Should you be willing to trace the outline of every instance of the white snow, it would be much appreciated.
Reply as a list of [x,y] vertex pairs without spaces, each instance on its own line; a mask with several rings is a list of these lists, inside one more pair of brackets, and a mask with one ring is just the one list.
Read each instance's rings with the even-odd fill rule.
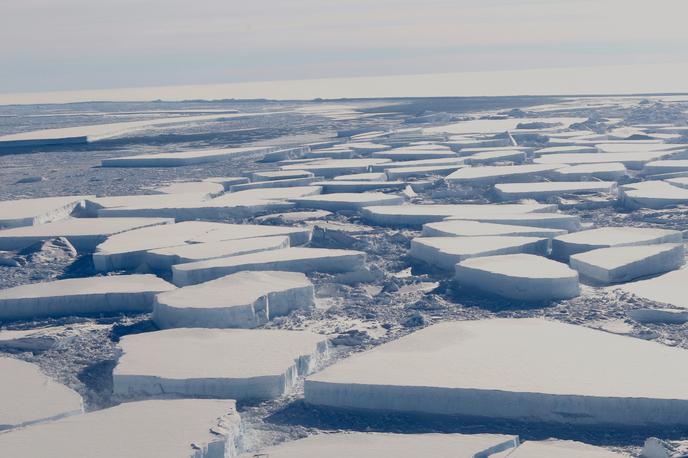
[[684,176],[682,177],[670,178],[666,180],[665,181],[673,186],[675,186],[681,188],[688,189],[688,176]]
[[154,400],[126,403],[113,407],[21,429],[0,435],[0,449],[6,457],[30,457],[73,458],[77,457],[104,458],[135,458],[154,457],[177,458],[211,458],[235,456],[235,444],[239,442],[241,432],[239,415],[236,411],[234,401],[211,399],[196,399],[192,400]]
[[456,185],[487,186],[506,181],[531,181],[535,178],[550,174],[553,170],[563,167],[559,164],[528,164],[524,165],[498,166],[469,167],[460,169],[448,175],[445,179],[449,184]]
[[533,199],[546,199],[551,197],[569,194],[579,194],[602,193],[610,194],[614,192],[616,188],[616,182],[594,181],[574,181],[570,182],[547,182],[525,183],[499,183],[494,186],[500,198],[504,200]]
[[688,145],[675,143],[665,143],[655,140],[643,140],[627,141],[621,141],[601,143],[595,145],[600,152],[607,153],[631,153],[640,151],[647,152],[680,151],[687,150]]
[[91,252],[109,236],[135,229],[172,223],[172,219],[158,218],[70,218],[33,226],[27,226],[0,230],[0,250],[18,250],[38,242],[57,237],[65,237],[79,252]]
[[332,180],[337,181],[372,181],[374,182],[385,181],[387,178],[386,174],[382,172],[368,172],[366,173],[346,174],[333,177]]
[[[82,413],[83,409],[81,396],[67,387],[44,375],[36,365],[12,358],[0,357],[0,412],[0,431]],[[0,435],[0,450],[3,456],[31,456],[10,454],[1,442],[6,433]]]
[[327,357],[328,345],[326,337],[305,331],[186,328],[180,328],[125,336],[120,341],[122,355],[113,371],[113,393],[124,398],[135,398],[164,395],[168,397],[207,397],[243,400],[250,399],[269,399],[281,396],[293,386],[298,376],[312,373]]
[[498,224],[503,224],[523,226],[564,230],[570,232],[574,232],[580,230],[581,224],[579,216],[560,213],[533,213],[495,214],[477,212],[473,213],[467,213],[460,216],[453,216],[446,218],[447,221],[460,220],[470,220]]
[[298,245],[309,242],[312,230],[308,228],[273,226],[231,224],[195,221],[185,222],[133,230],[112,236],[98,246],[93,258],[95,269],[101,271],[136,268],[144,262],[148,251],[163,248],[181,246],[189,243],[202,243],[270,236],[286,235],[290,237],[291,245]]
[[456,164],[458,165],[444,165],[424,166],[402,167],[395,167],[387,169],[386,173],[388,178],[391,180],[399,179],[403,179],[411,177],[422,177],[434,175],[446,176],[465,166]]
[[546,301],[572,298],[579,295],[578,273],[564,264],[539,256],[528,254],[511,254],[507,255],[481,257],[466,259],[455,266],[455,280],[461,285],[511,299],[530,301]]
[[402,181],[376,181],[364,180],[356,181],[332,180],[330,181],[321,181],[313,182],[312,185],[322,187],[324,193],[362,193],[368,191],[383,189],[396,190],[401,190],[406,187],[406,183]]
[[535,150],[533,153],[535,156],[539,156],[549,154],[555,154],[578,153],[594,153],[599,152],[595,146],[577,145],[566,146],[555,146],[547,147]]
[[682,233],[674,230],[647,228],[625,227],[603,227],[559,236],[552,240],[552,257],[567,261],[571,255],[600,248],[670,243],[682,243]]
[[455,167],[458,168],[465,165],[463,158],[443,158],[439,159],[430,159],[410,161],[388,162],[371,166],[371,170],[374,172],[386,171],[393,168],[425,167],[457,166]]
[[36,225],[67,218],[74,210],[85,205],[86,196],[65,196],[63,197],[51,197],[43,198],[10,200],[0,201],[0,228],[5,227],[16,227]]
[[551,439],[542,441],[526,441],[522,443],[512,451],[504,456],[506,458],[623,458],[628,456],[613,452],[606,449],[574,441],[567,441]]
[[244,270],[279,270],[308,273],[314,272],[335,273],[357,271],[364,267],[366,256],[364,252],[349,250],[318,248],[302,248],[298,247],[274,250],[176,265],[172,267],[173,277],[173,283],[179,286],[184,286],[201,283]]
[[429,265],[445,270],[453,270],[457,263],[472,257],[483,256],[490,256],[503,254],[528,253],[543,255],[547,254],[549,240],[545,238],[509,236],[478,236],[474,237],[419,237],[412,239],[409,254],[411,258],[422,261]]
[[151,311],[154,297],[157,293],[171,290],[175,287],[152,274],[105,276],[58,280],[49,282],[22,285],[0,291],[0,319],[7,320],[26,319],[40,317],[60,316],[122,312],[144,312]]
[[364,218],[376,224],[394,226],[420,226],[426,223],[440,221],[449,217],[461,217],[465,215],[480,215],[490,216],[504,214],[513,214],[543,212],[553,212],[557,210],[557,205],[529,203],[524,204],[483,205],[465,204],[432,204],[420,205],[412,204],[397,206],[371,206],[363,209],[362,214]]
[[579,425],[688,425],[688,396],[684,381],[688,376],[688,352],[683,349],[579,326],[538,319],[489,319],[476,321],[447,322],[434,325],[368,351],[345,359],[308,378],[305,383],[305,402],[324,407],[457,415]]
[[211,281],[159,294],[155,297],[152,319],[160,329],[180,327],[229,328],[253,328],[264,324],[274,317],[285,315],[298,308],[314,307],[314,287],[304,274],[293,272],[265,271],[246,271],[233,274]]
[[259,237],[200,243],[195,243],[151,250],[147,251],[145,257],[145,263],[150,267],[157,270],[170,270],[172,265],[186,263],[258,252],[286,248],[290,246],[289,237],[285,235],[275,236]]
[[621,163],[626,167],[630,169],[640,169],[648,162],[656,160],[666,156],[670,156],[676,153],[675,151],[658,151],[654,152],[640,151],[642,152],[608,153],[574,153],[552,154],[545,155],[538,157],[532,161],[536,164],[544,165],[551,164],[566,164],[571,165],[601,163]]
[[242,156],[265,153],[276,150],[274,148],[264,147],[242,147],[240,148],[212,149],[186,151],[167,153],[144,154],[140,155],[109,158],[101,160],[101,166],[106,167],[174,167],[214,162]]
[[424,129],[424,133],[444,133],[456,135],[463,134],[480,133],[478,134],[501,133],[508,131],[515,130],[519,124],[532,122],[561,123],[560,127],[565,128],[572,124],[585,121],[585,118],[565,118],[518,118],[496,119],[482,119],[463,121],[452,124]]
[[644,181],[646,182],[635,183],[627,185],[620,189],[620,196],[625,207],[633,209],[642,208],[648,208],[657,209],[675,205],[683,205],[688,204],[688,189],[673,185],[668,182],[662,181]]
[[625,284],[617,286],[619,289],[636,295],[647,300],[668,304],[679,308],[688,310],[688,297],[685,293],[688,282],[688,269],[683,269],[673,271],[657,277]]
[[282,188],[293,187],[310,186],[317,179],[314,177],[304,177],[300,178],[281,179],[258,181],[243,184],[231,185],[229,191],[235,193],[241,191],[256,189]]
[[562,181],[568,181],[583,180],[593,178],[604,180],[616,181],[626,176],[627,172],[626,167],[621,163],[612,163],[584,164],[564,167],[556,170],[552,173],[553,177]]
[[372,157],[377,158],[389,159],[395,161],[411,161],[431,159],[454,158],[458,158],[457,154],[448,148],[444,148],[439,150],[435,149],[396,148],[391,150],[376,152],[372,153]]
[[443,458],[486,457],[494,453],[512,449],[519,443],[518,436],[490,434],[477,434],[473,435],[457,434],[400,434],[355,432],[345,433],[319,434],[265,448],[255,453],[240,455],[241,458],[261,457],[278,458],[353,458],[380,458],[384,457],[405,458],[417,458],[422,457]]
[[428,237],[455,237],[459,236],[463,237],[482,236],[519,236],[551,238],[568,233],[562,229],[554,229],[533,227],[518,225],[487,223],[479,221],[461,220],[457,219],[425,224],[423,225],[421,235]]
[[642,170],[643,174],[648,175],[670,173],[679,172],[683,172],[688,171],[688,160],[659,160],[646,163]]
[[186,194],[190,193],[195,194],[204,194],[209,197],[215,196],[223,193],[225,189],[223,184],[210,181],[201,181],[197,182],[174,182],[163,186],[152,188],[156,191],[165,194]]
[[302,178],[307,178],[314,177],[314,173],[302,170],[277,170],[275,171],[267,171],[255,172],[251,173],[251,181],[256,182]]
[[225,191],[228,191],[232,185],[240,184],[244,184],[249,182],[249,177],[210,177],[203,180],[208,182],[221,184],[224,188]]
[[306,170],[311,172],[318,176],[331,177],[344,174],[353,173],[364,173],[370,171],[371,166],[383,164],[390,162],[390,159],[372,158],[366,158],[362,159],[335,159],[310,162],[283,166],[282,170]]
[[684,247],[682,243],[671,243],[649,245],[602,248],[572,255],[569,264],[583,276],[593,279],[604,284],[626,282],[641,277],[667,272],[678,268],[685,263]]
[[379,192],[366,192],[358,193],[355,192],[351,193],[335,193],[290,199],[300,207],[332,211],[351,210],[357,211],[364,207],[371,206],[376,206],[399,205],[405,202],[404,197],[396,195],[387,194]]

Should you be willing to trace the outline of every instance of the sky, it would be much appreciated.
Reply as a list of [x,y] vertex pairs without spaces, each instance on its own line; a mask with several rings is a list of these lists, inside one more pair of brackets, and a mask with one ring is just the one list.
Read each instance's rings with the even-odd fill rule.
[[508,71],[531,69],[642,64],[688,63],[688,0],[260,0],[0,0],[0,89],[2,93],[230,83],[243,82],[462,72]]

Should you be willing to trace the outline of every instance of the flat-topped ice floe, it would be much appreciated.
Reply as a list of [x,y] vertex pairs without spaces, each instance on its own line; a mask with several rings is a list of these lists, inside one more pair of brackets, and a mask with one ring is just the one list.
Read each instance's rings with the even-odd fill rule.
[[579,442],[550,439],[542,441],[527,441],[520,444],[508,454],[504,455],[504,458],[606,458],[628,458],[628,455],[616,453],[606,449]]
[[639,152],[617,153],[582,153],[560,154],[550,154],[537,157],[532,161],[536,164],[544,165],[551,164],[566,164],[571,165],[601,163],[621,163],[626,167],[630,169],[641,169],[648,162],[676,154],[676,151],[661,151],[659,152]]
[[423,166],[399,167],[389,168],[386,172],[387,176],[390,180],[410,178],[411,177],[422,177],[435,175],[440,176],[446,176],[461,168],[466,166],[462,165],[441,165],[439,166]]
[[201,399],[183,400],[153,400],[126,403],[113,407],[13,431],[0,435],[0,448],[5,456],[20,457],[38,456],[56,458],[95,457],[101,458],[144,457],[187,458],[207,458],[235,456],[237,444],[240,440],[240,419],[233,400]]
[[310,186],[317,179],[314,177],[305,177],[301,178],[295,178],[272,180],[257,181],[244,184],[232,185],[230,188],[230,192],[235,193],[241,191],[256,189],[284,188],[295,187]]
[[208,182],[221,184],[224,188],[225,191],[228,191],[232,185],[244,184],[249,182],[249,177],[210,177],[203,180]]
[[322,187],[324,193],[362,193],[367,191],[371,191],[383,189],[390,190],[400,190],[405,188],[407,183],[400,181],[355,181],[332,180],[328,181],[317,181],[312,183],[313,185]]
[[571,255],[601,248],[644,245],[682,242],[682,233],[679,231],[663,229],[627,227],[604,227],[558,236],[552,240],[552,257],[567,261]]
[[145,262],[149,267],[159,270],[167,270],[176,264],[194,262],[223,257],[233,256],[277,249],[288,248],[290,244],[288,236],[274,236],[270,237],[260,237],[200,243],[194,243],[146,251]]
[[488,213],[475,212],[474,214],[469,213],[459,216],[454,216],[446,218],[447,221],[462,219],[489,223],[514,225],[543,228],[556,229],[561,229],[570,232],[574,232],[580,230],[581,224],[579,216],[560,213],[532,213],[496,214],[492,215]]
[[430,159],[411,161],[388,162],[371,166],[371,171],[376,172],[387,171],[388,169],[397,168],[422,167],[432,167],[455,166],[458,168],[465,166],[463,158],[442,158],[438,159]]
[[36,225],[67,218],[70,215],[79,207],[83,207],[88,196],[65,196],[63,197],[53,197],[30,199],[24,199],[0,201],[0,228],[29,226]]
[[495,189],[501,199],[505,200],[532,199],[546,199],[552,197],[570,194],[584,194],[603,193],[610,194],[614,192],[616,188],[616,182],[594,181],[574,181],[572,182],[547,182],[525,183],[500,183],[495,185]]
[[154,306],[152,319],[159,328],[187,327],[226,328],[252,328],[262,325],[274,317],[285,315],[296,309],[313,307],[314,303],[314,292],[312,284],[303,273],[272,271],[247,271],[236,273],[197,285],[181,288],[157,295]]
[[495,453],[511,450],[520,443],[517,436],[490,434],[465,435],[461,434],[399,434],[377,433],[336,433],[332,434],[321,434],[277,445],[260,450],[258,454],[252,453],[239,456],[243,458],[262,456],[273,458],[321,458],[325,456],[332,458],[380,458],[384,456],[399,458],[413,458],[424,457],[442,458],[487,457]]
[[303,170],[276,170],[274,171],[269,171],[255,172],[251,173],[251,181],[256,182],[280,180],[302,178],[307,178],[314,177],[314,174],[311,172]]
[[120,340],[122,355],[113,372],[113,391],[115,395],[125,398],[160,397],[209,397],[241,400],[254,399],[271,399],[281,396],[293,386],[298,376],[311,373],[326,359],[328,351],[327,337],[303,331],[187,328],[181,328],[126,336]]
[[364,207],[372,206],[400,205],[406,201],[402,196],[388,194],[377,192],[369,192],[355,193],[336,193],[312,196],[292,199],[299,207],[327,210],[331,211],[348,210],[357,211]]
[[331,179],[337,181],[354,181],[358,182],[363,181],[369,181],[376,182],[385,181],[387,178],[386,174],[382,172],[368,172],[364,173],[347,174],[336,176]]
[[242,147],[240,148],[212,149],[149,154],[111,158],[105,159],[100,162],[103,167],[175,167],[221,161],[231,158],[243,156],[256,155],[276,150],[275,148],[265,147]]
[[563,166],[559,164],[555,165],[549,164],[527,164],[525,165],[497,166],[488,166],[463,168],[456,171],[445,177],[447,183],[455,185],[486,186],[501,182],[516,182],[531,181],[536,178],[545,175],[558,168]]
[[369,172],[372,166],[388,163],[390,159],[374,158],[365,158],[361,159],[335,159],[309,162],[283,166],[282,170],[305,170],[313,173],[318,176],[329,177],[350,173],[360,173]]
[[684,247],[682,243],[671,243],[649,245],[602,248],[575,254],[570,257],[570,265],[583,276],[604,284],[627,282],[637,278],[667,272],[678,268],[685,263]]
[[180,223],[138,229],[114,235],[99,245],[93,256],[93,260],[96,270],[101,271],[136,268],[144,262],[148,251],[158,249],[185,245],[189,242],[194,243],[203,243],[261,237],[284,235],[289,236],[291,245],[298,245],[308,242],[311,236],[312,230],[308,228],[297,228],[274,226],[231,224],[195,221],[189,221]]
[[440,222],[424,224],[422,230],[422,236],[431,237],[463,237],[486,236],[515,236],[534,237],[551,238],[568,233],[563,229],[554,229],[504,224],[498,224],[467,220],[449,220]]
[[298,247],[275,250],[176,265],[172,267],[173,283],[179,286],[184,286],[201,283],[244,270],[262,271],[269,270],[277,270],[308,273],[314,272],[337,273],[356,271],[364,267],[366,254],[360,251],[319,248],[302,248]]
[[431,159],[454,158],[459,156],[448,148],[442,150],[402,148],[398,148],[385,151],[371,153],[373,158],[382,158],[397,161],[410,161]]
[[18,250],[38,242],[57,237],[65,237],[79,252],[91,252],[109,236],[130,230],[146,227],[172,223],[173,219],[157,218],[69,218],[63,220],[32,226],[12,228],[0,231],[0,250]]
[[161,186],[153,188],[154,191],[165,194],[186,194],[190,193],[195,194],[200,194],[211,197],[224,193],[225,189],[223,184],[210,181],[184,182],[180,181],[178,182],[174,182]]
[[[0,431],[82,413],[83,409],[81,396],[72,390],[44,375],[36,365],[12,358],[0,357],[0,412]],[[0,444],[3,456],[31,456],[8,454],[8,450]],[[6,433],[0,435],[4,438]]]
[[[368,351],[345,359],[305,379],[305,402],[323,407],[451,415],[579,425],[626,425],[640,427],[688,424],[688,395],[684,381],[688,376],[688,352],[683,349],[578,326],[537,319],[492,319],[437,324]],[[523,355],[527,355],[528,365],[524,366]]]
[[396,206],[371,206],[363,209],[362,214],[365,219],[376,224],[394,226],[420,226],[426,223],[440,221],[450,217],[461,217],[465,215],[479,215],[490,216],[504,214],[520,214],[542,212],[557,212],[557,205],[547,204],[529,203],[524,204],[479,205],[473,204],[434,204],[420,205],[412,204]]
[[556,170],[551,174],[555,179],[563,181],[577,181],[595,178],[602,180],[616,181],[626,176],[627,170],[623,163],[615,163],[583,164],[579,165],[567,166]]
[[151,274],[138,275],[105,276],[59,280],[50,282],[22,285],[0,291],[0,320],[10,320],[73,315],[86,315],[104,313],[135,312],[151,312],[154,296],[158,293],[171,290],[174,286]]
[[533,152],[533,155],[538,156],[549,154],[579,153],[594,153],[599,152],[595,146],[587,145],[571,145],[569,146],[554,146],[538,149]]
[[572,298],[580,295],[578,273],[564,264],[539,256],[528,254],[510,254],[506,255],[481,257],[464,260],[455,266],[455,280],[463,286],[506,298],[527,301],[547,301]]
[[688,269],[683,268],[657,277],[616,286],[615,287],[650,301],[667,304],[676,308],[668,308],[654,306],[629,311],[629,315],[638,321],[677,322],[682,323],[688,321],[688,297],[685,292],[688,281]]
[[641,172],[646,175],[653,175],[688,171],[688,160],[659,160],[646,163]]
[[516,150],[499,150],[495,151],[489,151],[481,152],[465,157],[465,162],[472,165],[479,164],[490,164],[492,163],[506,161],[519,163],[524,161],[526,157],[526,153],[524,151]]
[[185,221],[198,219],[213,220],[225,220],[235,218],[248,218],[262,212],[287,210],[295,206],[287,199],[317,194],[321,193],[321,188],[316,186],[295,186],[289,187],[258,189],[251,189],[229,193],[210,199],[204,196],[195,194],[162,195],[143,198],[138,202],[130,202],[124,205],[116,205],[98,210],[98,216],[141,217],[169,217],[174,218],[178,221]]
[[449,270],[453,271],[456,264],[468,258],[483,256],[491,256],[503,254],[528,253],[545,256],[547,252],[549,242],[547,238],[507,236],[479,236],[477,237],[417,237],[412,240],[409,255],[413,258],[444,270]]
[[625,206],[632,209],[643,208],[647,208],[658,209],[676,205],[684,205],[688,204],[688,189],[674,185],[669,182],[663,181],[647,181],[643,182],[626,185],[620,189],[620,198]]

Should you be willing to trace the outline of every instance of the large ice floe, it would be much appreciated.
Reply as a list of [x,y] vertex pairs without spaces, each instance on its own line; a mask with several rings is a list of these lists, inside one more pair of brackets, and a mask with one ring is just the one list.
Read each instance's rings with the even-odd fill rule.
[[366,260],[366,253],[361,251],[322,248],[292,247],[288,248],[207,260],[176,265],[172,267],[173,283],[178,286],[184,286],[201,283],[244,270],[262,271],[267,270],[278,270],[307,273],[315,272],[334,273],[353,272],[363,268]]
[[686,262],[683,243],[669,243],[635,246],[629,246],[602,248],[575,254],[570,257],[570,265],[583,276],[603,284],[627,282],[640,277],[664,273],[678,268]]
[[407,458],[429,457],[438,458],[486,458],[496,453],[512,450],[520,443],[517,436],[491,434],[400,434],[378,433],[334,433],[332,434],[321,434],[261,449],[258,453],[240,454],[241,458],[259,457],[280,458],[321,458],[325,456],[332,458],[348,458],[352,457],[369,458],[379,458],[384,457]]
[[453,270],[456,264],[468,258],[479,256],[488,256],[504,254],[528,253],[546,256],[548,250],[549,240],[545,238],[513,236],[477,236],[475,237],[417,237],[412,240],[409,256],[414,259],[422,261],[431,266],[446,270]]
[[173,219],[165,218],[70,218],[38,225],[13,228],[0,230],[0,250],[20,250],[35,243],[58,237],[65,237],[79,252],[91,252],[95,250],[96,246],[106,240],[109,236],[130,230],[146,227],[172,223]]
[[[0,423],[0,431],[74,415],[81,414],[83,410],[81,396],[67,387],[44,375],[36,365],[12,358],[0,357]],[[17,455],[9,454],[7,449],[0,442],[0,451],[3,456],[32,456],[30,455]],[[0,434],[1,439],[6,434]]]
[[645,245],[682,242],[682,232],[673,230],[650,228],[620,227],[604,227],[558,236],[552,240],[552,258],[568,261],[571,255],[600,248]]
[[490,166],[462,168],[448,175],[445,179],[449,184],[455,185],[486,186],[495,184],[500,182],[511,181],[521,182],[526,181],[531,181],[538,177],[549,174],[553,171],[562,167],[559,163],[549,163],[547,164],[535,164],[500,166]]
[[603,180],[616,181],[626,176],[627,170],[623,163],[615,163],[584,164],[568,166],[552,171],[552,175],[556,180],[567,181],[586,180],[592,178]]
[[574,441],[569,441],[550,439],[542,441],[525,441],[504,455],[503,458],[623,458],[629,456],[621,454],[602,448]]
[[405,201],[405,197],[377,192],[366,192],[360,193],[355,192],[351,193],[335,193],[291,199],[300,207],[333,211],[346,210],[352,210],[357,211],[364,207],[371,206],[400,205]]
[[0,201],[0,228],[28,226],[47,223],[53,221],[64,219],[70,215],[77,209],[84,206],[87,196],[66,196],[62,197],[52,197],[29,199],[8,200]]
[[495,185],[495,189],[502,200],[534,199],[539,200],[547,199],[552,197],[570,194],[581,194],[604,193],[609,194],[613,193],[616,187],[616,182],[594,181],[575,181],[573,182],[548,182],[526,183],[500,183]]
[[523,162],[526,157],[526,152],[519,150],[510,150],[487,151],[475,153],[465,158],[465,162],[472,165],[483,164],[490,164],[498,162],[507,161],[518,163]]
[[551,213],[557,211],[557,206],[549,204],[528,203],[524,204],[479,205],[471,204],[431,204],[421,205],[413,204],[393,206],[370,206],[363,209],[362,214],[365,219],[376,224],[387,226],[421,226],[426,223],[441,221],[450,217],[463,217],[467,216],[488,218],[493,216],[508,215],[516,215],[536,213]]
[[455,280],[463,286],[506,298],[527,301],[547,301],[559,299],[569,299],[579,295],[578,273],[564,264],[539,256],[528,254],[510,254],[506,255],[469,258],[455,265]]
[[[683,381],[688,375],[688,352],[682,349],[578,326],[539,319],[490,319],[477,321],[447,322],[434,325],[392,342],[343,360],[306,379],[305,394],[306,402],[321,407],[434,414],[582,425],[623,425],[639,427],[688,424],[688,396]],[[671,373],[671,377],[657,375]]]
[[191,458],[216,458],[236,456],[236,446],[240,441],[241,431],[240,418],[235,409],[235,401],[211,399],[151,400],[126,403],[105,409],[16,430],[0,435],[0,449],[5,457],[23,457],[36,456],[56,458],[93,457],[103,458],[142,457]]
[[243,271],[194,286],[190,286],[159,294],[155,298],[152,319],[159,328],[187,327],[228,328],[252,328],[263,324],[274,317],[284,315],[298,308],[314,307],[314,290],[312,284],[303,273],[271,271]]
[[666,181],[644,181],[623,186],[620,191],[620,197],[625,207],[632,209],[645,208],[657,209],[671,206],[688,204],[688,189],[678,186]]
[[477,221],[465,220],[448,220],[444,221],[424,224],[422,230],[422,236],[429,237],[453,237],[460,236],[464,237],[483,236],[513,236],[536,237],[551,238],[568,233],[563,229],[557,229],[505,224],[497,224]]
[[[626,292],[631,293],[643,299],[659,303],[659,305],[654,304],[629,311],[628,314],[634,319],[641,322],[657,322],[680,323],[688,322],[688,296],[684,293],[688,279],[688,269],[682,269],[666,273],[657,277],[616,286]],[[662,304],[667,304],[663,308]]]
[[174,167],[187,165],[200,164],[225,160],[229,158],[247,155],[258,155],[264,153],[275,151],[275,148],[263,147],[242,147],[238,148],[214,149],[186,151],[169,153],[158,153],[119,157],[105,159],[100,162],[103,167]]
[[640,170],[647,163],[658,159],[676,154],[676,151],[661,151],[659,152],[637,152],[611,153],[583,153],[551,154],[545,155],[535,158],[533,162],[540,165],[559,164],[575,165],[584,164],[615,163],[622,163],[626,168]]
[[104,313],[139,312],[148,312],[152,310],[154,296],[158,293],[171,290],[174,286],[153,275],[147,274],[136,274],[68,279],[23,285],[7,289],[0,290],[0,320],[10,320],[73,315],[88,315]]
[[219,241],[202,243],[194,243],[146,251],[145,263],[150,267],[156,270],[169,270],[173,265],[219,258],[285,248],[290,247],[290,240],[287,235],[260,237]]
[[310,240],[311,228],[297,228],[274,226],[227,224],[221,223],[194,221],[137,229],[112,236],[98,246],[93,256],[93,260],[96,270],[103,271],[123,269],[133,269],[145,262],[149,252],[156,249],[183,246],[189,243],[200,243],[284,235],[289,236],[292,245],[300,245]]
[[113,390],[115,395],[125,398],[160,397],[210,397],[243,400],[276,398],[290,390],[299,375],[309,374],[322,364],[328,353],[327,337],[303,331],[226,329],[180,328],[126,336],[119,342],[123,353],[113,372]]
[[372,166],[388,163],[391,160],[380,158],[364,158],[360,159],[332,159],[315,161],[304,163],[281,166],[282,170],[305,170],[313,173],[318,176],[330,177],[350,173],[360,173],[369,172]]
[[367,180],[355,181],[332,180],[328,181],[319,181],[311,183],[315,186],[322,187],[324,193],[364,193],[367,191],[382,190],[380,189],[391,190],[400,190],[405,188],[407,183],[400,181],[373,181]]

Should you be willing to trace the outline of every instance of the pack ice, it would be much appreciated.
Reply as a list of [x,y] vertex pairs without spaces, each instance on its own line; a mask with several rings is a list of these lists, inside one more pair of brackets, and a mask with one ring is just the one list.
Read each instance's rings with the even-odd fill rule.
[[477,236],[475,237],[417,237],[412,240],[409,256],[415,259],[444,270],[449,270],[453,271],[456,264],[471,257],[519,253],[530,253],[545,256],[548,250],[549,240],[545,238],[509,236]]
[[539,256],[528,254],[511,254],[505,255],[469,258],[455,265],[455,280],[462,285],[506,298],[528,301],[547,301],[572,298],[579,295],[578,273],[564,264]]
[[688,352],[682,349],[578,326],[539,319],[491,319],[476,321],[447,322],[436,324],[395,341],[345,359],[305,379],[305,402],[323,407],[436,414],[579,425],[622,425],[647,426],[688,424],[688,395],[683,382],[688,375]]
[[616,182],[592,181],[575,181],[573,182],[549,182],[527,183],[500,183],[495,185],[495,189],[502,200],[534,199],[538,200],[568,194],[580,194],[603,193],[611,194],[616,189]]
[[46,223],[66,218],[79,207],[84,207],[87,196],[66,196],[62,197],[53,197],[30,199],[24,199],[0,201],[0,228],[28,226]]
[[625,207],[632,209],[645,208],[658,209],[676,205],[684,205],[688,204],[688,189],[678,186],[666,181],[644,181],[623,186],[620,190],[620,197]]
[[49,282],[22,285],[0,291],[0,320],[11,320],[74,315],[86,315],[104,313],[133,312],[151,312],[154,296],[158,293],[171,290],[174,286],[153,275],[145,274],[143,275],[121,275],[68,279]]
[[235,456],[236,450],[235,445],[239,440],[241,431],[239,415],[236,411],[234,400],[194,399],[190,400],[152,400],[132,402],[55,421],[31,426],[0,435],[0,448],[5,456],[20,457],[36,456],[58,458],[90,457],[107,458],[139,457],[192,458],[210,458]]
[[[83,409],[81,396],[67,387],[44,375],[36,365],[12,358],[0,357],[0,423],[0,431],[82,413]],[[0,450],[4,456],[31,456],[6,454],[8,450],[0,442]],[[0,440],[7,435],[0,434]]]
[[282,170],[305,170],[313,173],[318,176],[329,177],[350,173],[362,173],[369,172],[372,166],[388,163],[391,160],[380,158],[364,158],[360,159],[335,159],[319,160],[306,163],[281,166]]
[[201,283],[244,270],[262,271],[267,270],[279,270],[308,273],[315,272],[332,273],[351,272],[363,269],[367,254],[361,251],[334,249],[293,247],[288,248],[188,263],[172,266],[173,283],[178,286],[186,286]]
[[352,210],[357,211],[364,207],[371,206],[398,205],[404,203],[404,198],[401,196],[387,194],[376,192],[369,192],[357,193],[337,193],[291,199],[300,207],[333,211],[348,210]]
[[328,350],[327,338],[305,331],[227,329],[180,328],[125,336],[120,342],[122,355],[113,372],[113,391],[115,395],[128,398],[152,397],[210,397],[242,400],[253,399],[272,399],[280,396],[291,389],[298,376],[308,374],[315,370],[327,356]]
[[423,225],[421,235],[427,237],[451,237],[498,236],[509,236],[532,237],[551,238],[568,233],[563,229],[556,229],[506,224],[499,224],[467,220],[448,220],[435,223],[428,223]]
[[627,282],[637,278],[667,272],[678,268],[686,262],[683,243],[668,243],[666,244],[659,244],[602,248],[575,254],[570,257],[570,265],[583,276],[604,284]]
[[526,181],[531,181],[536,178],[548,174],[554,170],[563,167],[559,164],[535,164],[500,166],[490,166],[462,168],[448,175],[445,179],[449,184],[454,185],[484,186],[493,185],[500,182],[511,181],[521,182]]
[[400,458],[415,458],[425,456],[439,458],[488,457],[495,453],[511,450],[519,443],[517,436],[490,434],[411,434],[365,433],[345,433],[320,434],[262,449],[256,454],[252,453],[239,456],[243,458],[262,456],[273,458],[321,458],[325,456],[333,458],[348,458],[352,457],[369,458],[391,457]]
[[0,250],[19,250],[35,243],[58,237],[65,237],[79,252],[91,252],[109,236],[130,230],[146,227],[172,223],[173,219],[159,218],[69,218],[63,220],[37,225],[20,227],[0,230]]
[[552,258],[568,261],[571,255],[601,248],[658,244],[667,243],[682,243],[682,233],[674,230],[647,228],[623,227],[603,227],[559,236],[552,239]]
[[276,316],[286,315],[294,309],[314,307],[314,292],[312,284],[303,273],[271,271],[243,271],[211,281],[158,294],[155,299],[152,318],[158,327],[163,328],[183,327],[232,328],[251,328],[259,326]]
[[667,307],[650,306],[632,310],[627,313],[634,319],[640,322],[658,322],[681,323],[688,322],[688,298],[684,292],[688,281],[688,269],[681,269],[666,273],[657,277],[619,285],[618,288],[626,292],[631,293],[641,298],[667,305]]
[[172,167],[220,161],[239,156],[266,153],[274,150],[274,148],[262,147],[243,147],[237,148],[197,150],[168,153],[159,153],[103,159],[100,166],[107,167]]

